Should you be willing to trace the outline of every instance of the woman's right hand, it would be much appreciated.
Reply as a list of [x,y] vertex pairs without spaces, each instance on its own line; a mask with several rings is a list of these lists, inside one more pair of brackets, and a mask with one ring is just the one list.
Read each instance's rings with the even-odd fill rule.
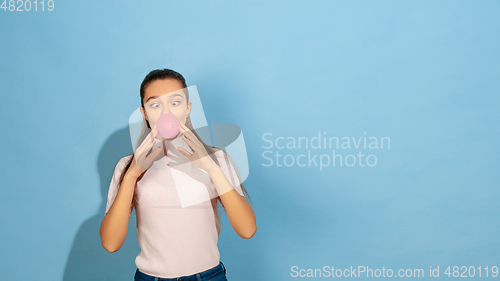
[[130,172],[134,176],[138,178],[148,169],[152,166],[153,161],[156,157],[161,151],[161,146],[155,149],[147,156],[146,156],[155,143],[155,137],[157,136],[158,132],[155,125],[154,127],[141,144],[136,150],[130,167],[127,173]]

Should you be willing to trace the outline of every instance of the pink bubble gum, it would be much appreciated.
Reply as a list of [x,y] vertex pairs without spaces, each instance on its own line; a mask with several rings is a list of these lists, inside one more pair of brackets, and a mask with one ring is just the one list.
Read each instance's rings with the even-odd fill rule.
[[178,118],[174,115],[172,114],[162,114],[158,119],[156,123],[158,133],[162,138],[169,139],[173,138],[178,135],[180,128],[180,122]]

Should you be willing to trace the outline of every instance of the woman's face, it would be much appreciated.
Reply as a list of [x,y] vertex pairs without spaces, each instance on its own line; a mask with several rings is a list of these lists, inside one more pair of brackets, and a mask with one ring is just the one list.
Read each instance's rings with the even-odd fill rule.
[[[170,79],[159,79],[152,82],[145,88],[144,103],[144,107],[139,107],[145,119],[148,120],[152,129],[156,124],[156,122],[161,115],[169,113],[175,115],[183,125],[184,124],[191,110],[191,102],[187,103],[187,98],[183,90],[183,86],[179,80],[168,78]],[[158,133],[156,139],[165,140]],[[182,134],[180,133],[174,138],[177,138]]]

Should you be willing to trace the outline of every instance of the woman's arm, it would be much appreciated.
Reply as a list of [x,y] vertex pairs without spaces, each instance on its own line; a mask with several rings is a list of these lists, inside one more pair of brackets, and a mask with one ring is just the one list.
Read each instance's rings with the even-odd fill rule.
[[124,243],[127,233],[130,214],[130,210],[136,184],[138,177],[127,171],[124,177],[115,199],[102,221],[100,229],[100,234],[102,246],[109,252],[115,252],[119,250]]
[[250,239],[254,235],[257,229],[256,222],[256,218],[253,210],[246,200],[244,196],[242,196],[233,188],[220,167],[216,165],[211,169],[208,172],[217,190],[220,195],[221,202],[228,216],[228,218],[234,230],[241,238]]
[[222,205],[225,209],[231,224],[236,233],[241,237],[247,239],[251,238],[255,233],[257,229],[255,215],[251,207],[247,202],[244,196],[238,194],[226,177],[221,167],[215,163],[213,159],[208,154],[205,147],[200,141],[197,136],[192,133],[184,124],[180,123],[180,130],[183,134],[183,140],[188,144],[192,151],[192,153],[180,146],[176,149],[185,156],[196,166],[206,171],[210,176],[220,197]]

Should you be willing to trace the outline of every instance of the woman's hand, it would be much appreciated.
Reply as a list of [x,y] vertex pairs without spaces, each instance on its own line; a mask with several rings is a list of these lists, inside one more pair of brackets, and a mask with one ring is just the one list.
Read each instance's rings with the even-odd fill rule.
[[185,148],[179,147],[176,149],[185,156],[194,164],[198,167],[208,172],[213,168],[218,166],[208,154],[204,146],[192,131],[190,131],[181,121],[180,126],[180,130],[183,134],[183,139],[190,147],[194,154],[189,153]]
[[149,151],[155,143],[155,137],[157,136],[158,132],[155,125],[151,131],[146,137],[139,147],[136,150],[134,154],[133,161],[127,173],[130,172],[134,176],[140,177],[145,171],[151,167],[154,159],[161,151],[161,147],[158,147],[151,152],[148,156],[146,156]]

